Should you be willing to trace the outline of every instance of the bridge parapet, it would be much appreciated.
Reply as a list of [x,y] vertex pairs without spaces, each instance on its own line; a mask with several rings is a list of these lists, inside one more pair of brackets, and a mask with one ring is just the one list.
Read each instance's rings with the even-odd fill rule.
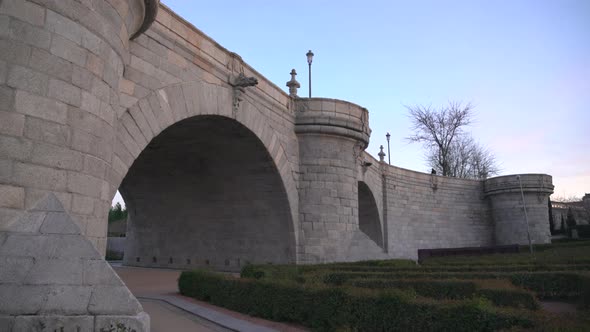
[[349,102],[335,99],[323,98],[302,98],[295,100],[296,106],[296,133],[311,133],[328,134],[347,137],[359,141],[362,145],[363,151],[368,145],[371,131],[368,124],[369,118],[367,109]]

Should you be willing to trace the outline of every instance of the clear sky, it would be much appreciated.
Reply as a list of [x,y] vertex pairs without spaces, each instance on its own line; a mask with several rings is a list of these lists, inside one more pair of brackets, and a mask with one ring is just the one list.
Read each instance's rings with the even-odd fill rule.
[[218,1],[161,0],[170,8],[226,48],[241,55],[245,61],[284,90],[291,68],[297,69],[301,96],[308,96],[308,70],[305,54],[310,48],[315,54],[312,67],[312,96],[347,100],[367,108],[370,112],[371,142],[367,150],[376,157],[381,143],[386,147],[385,133],[391,133],[391,160],[394,165],[420,171],[428,171],[421,145],[407,143],[411,125],[404,105],[442,105],[452,100],[475,104],[475,123],[468,128],[479,142],[493,151],[504,174],[521,173],[547,173],[553,175],[556,196],[581,196],[590,191],[590,0],[582,0],[410,1],[319,1],[274,1],[268,0]]

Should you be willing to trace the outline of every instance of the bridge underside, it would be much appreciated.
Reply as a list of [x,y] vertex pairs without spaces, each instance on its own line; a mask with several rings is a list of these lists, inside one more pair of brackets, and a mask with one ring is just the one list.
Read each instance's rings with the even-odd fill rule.
[[185,268],[207,266],[222,270],[237,270],[246,263],[289,263],[295,261],[295,245],[293,225],[286,193],[279,174],[266,149],[254,134],[234,120],[211,116],[201,116],[184,120],[167,129],[151,141],[131,167],[120,188],[130,212],[128,225],[125,263],[129,265],[174,267]]

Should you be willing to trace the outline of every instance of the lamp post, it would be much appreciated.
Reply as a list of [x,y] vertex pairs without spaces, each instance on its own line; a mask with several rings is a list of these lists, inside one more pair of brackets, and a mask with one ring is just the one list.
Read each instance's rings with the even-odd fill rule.
[[309,70],[309,98],[311,98],[311,67],[313,59],[314,53],[310,50],[306,53]]
[[389,166],[391,164],[390,155],[390,136],[391,136],[388,131],[386,135],[388,150],[388,154],[387,152],[388,158],[388,162]]
[[527,214],[525,201],[522,184],[520,175],[517,175],[516,177],[519,183],[521,194],[525,219],[526,224],[527,236],[529,244],[530,253],[533,254],[533,250],[531,238],[529,229],[528,214]]

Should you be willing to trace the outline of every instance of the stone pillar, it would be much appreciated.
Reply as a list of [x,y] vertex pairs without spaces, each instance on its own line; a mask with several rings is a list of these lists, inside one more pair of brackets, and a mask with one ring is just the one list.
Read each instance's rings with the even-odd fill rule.
[[[528,244],[527,231],[520,184],[516,174],[487,179],[484,184],[486,197],[490,200],[493,221],[495,242],[497,245],[518,244],[524,245]],[[549,226],[547,199],[553,191],[552,177],[544,174],[521,174],[520,178],[528,219],[531,240],[535,244],[551,242],[551,238]]]
[[107,214],[114,189],[109,180],[117,114],[122,111],[119,102],[119,81],[129,60],[129,38],[146,29],[154,19],[158,2],[147,0],[92,0],[86,1],[64,0],[5,0],[0,2],[0,222],[8,222],[48,193],[54,193],[77,222],[83,234],[104,254],[106,243]]
[[355,233],[359,232],[358,213],[358,192],[357,171],[361,161],[361,153],[368,144],[370,133],[367,110],[351,103],[337,100],[320,98],[296,99],[296,131],[299,141],[301,175],[299,184],[300,220],[302,230],[299,260],[304,263],[338,261],[350,260],[349,253]]

